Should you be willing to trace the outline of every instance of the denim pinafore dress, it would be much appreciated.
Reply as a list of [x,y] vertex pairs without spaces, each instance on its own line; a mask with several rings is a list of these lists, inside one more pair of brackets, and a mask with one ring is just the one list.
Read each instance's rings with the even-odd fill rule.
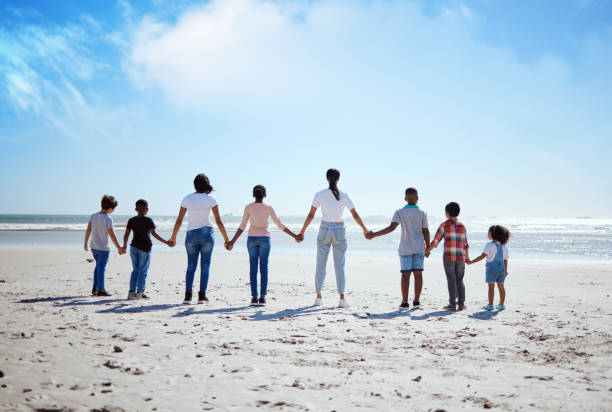
[[503,257],[503,253],[502,246],[496,242],[497,251],[493,261],[486,263],[486,274],[487,278],[495,277],[505,275],[505,267]]

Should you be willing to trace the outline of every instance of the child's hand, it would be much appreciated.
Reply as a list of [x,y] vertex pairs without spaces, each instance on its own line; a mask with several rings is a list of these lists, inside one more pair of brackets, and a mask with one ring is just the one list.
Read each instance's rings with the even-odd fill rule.
[[465,263],[468,265],[471,265],[472,263],[472,261],[468,259],[465,259]]
[[303,241],[304,239],[304,235],[305,234],[301,233],[297,235],[296,240],[299,243]]
[[118,251],[119,255],[122,255],[126,253],[126,252],[125,248],[121,247],[122,248],[118,248]]
[[430,252],[431,251],[427,250],[425,252],[425,256],[427,259],[430,255]]
[[86,252],[89,251],[87,243],[84,244],[84,249]]
[[176,243],[175,239],[171,238],[168,241],[168,246],[173,247],[177,244]]
[[230,251],[233,249],[233,243],[229,241],[226,241],[224,245],[227,250]]
[[505,277],[508,277],[509,275],[509,274],[506,270]]
[[366,238],[366,239],[370,240],[374,238],[375,237],[373,232],[372,231],[368,231],[370,232],[367,232],[365,236]]

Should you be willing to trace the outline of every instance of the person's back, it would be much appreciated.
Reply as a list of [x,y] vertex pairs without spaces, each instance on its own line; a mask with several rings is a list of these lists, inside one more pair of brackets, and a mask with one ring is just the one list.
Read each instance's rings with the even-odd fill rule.
[[426,245],[423,232],[423,229],[428,228],[428,222],[426,213],[418,208],[416,205],[408,205],[396,211],[392,221],[401,224],[401,237],[398,251],[400,255],[421,254],[425,254]]
[[109,214],[98,212],[91,215],[90,219],[91,227],[91,234],[90,247],[92,250],[105,251],[109,251],[109,236],[108,229],[113,229],[113,221]]
[[285,226],[280,221],[272,207],[262,202],[255,202],[248,204],[245,208],[245,212],[241,224],[239,228],[244,231],[246,229],[247,217],[250,221],[250,225],[248,233],[249,236],[270,236],[269,227],[269,217],[273,220],[280,230],[284,230]]
[[217,202],[215,198],[209,194],[195,192],[186,196],[181,203],[181,207],[185,208],[187,211],[188,224],[187,231],[204,227],[213,227],[210,218],[211,209],[215,206],[217,206]]
[[354,205],[349,197],[346,193],[339,191],[339,199],[336,199],[333,192],[328,188],[316,193],[314,198],[312,204],[316,208],[320,207],[322,214],[322,221],[327,222],[333,222],[335,223],[343,221],[343,214],[345,208],[349,210],[354,209]]
[[152,247],[152,242],[150,238],[150,230],[155,228],[154,220],[147,216],[142,216],[135,216],[129,219],[126,228],[133,231],[133,237],[130,245],[144,252],[150,252]]

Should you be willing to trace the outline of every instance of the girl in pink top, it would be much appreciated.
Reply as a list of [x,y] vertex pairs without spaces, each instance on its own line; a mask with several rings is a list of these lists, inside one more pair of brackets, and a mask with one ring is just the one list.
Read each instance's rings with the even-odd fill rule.
[[[300,241],[297,235],[283,225],[272,207],[262,202],[266,195],[266,189],[263,185],[258,185],[253,188],[253,195],[255,202],[246,206],[240,226],[233,238],[226,244],[226,248],[230,251],[233,247],[235,242],[244,231],[249,220],[251,222],[248,233],[247,248],[249,253],[250,271],[250,282],[252,299],[250,304],[257,304],[264,305],[266,300],[268,277],[268,260],[270,252],[270,245],[269,218],[271,218],[280,229],[291,236],[298,242]],[[260,269],[261,281],[261,288],[259,300],[257,297],[257,278],[258,264]]]

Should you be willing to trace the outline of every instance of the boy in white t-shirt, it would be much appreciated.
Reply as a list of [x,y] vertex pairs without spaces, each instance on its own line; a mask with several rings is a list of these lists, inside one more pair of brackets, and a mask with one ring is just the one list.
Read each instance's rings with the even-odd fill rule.
[[410,279],[410,274],[414,273],[415,292],[413,304],[415,308],[420,306],[420,297],[423,283],[422,274],[424,267],[425,250],[430,247],[430,236],[428,228],[428,222],[426,213],[418,208],[417,204],[418,200],[418,191],[414,188],[408,188],[405,192],[405,199],[407,203],[403,208],[397,210],[394,215],[391,223],[388,227],[377,232],[370,232],[365,236],[369,239],[387,234],[392,232],[396,229],[398,225],[401,225],[401,240],[398,249],[402,274],[401,283],[402,302],[399,309],[409,309],[408,299]]
[[[466,249],[466,262],[468,265],[476,263],[485,258],[487,259],[486,268],[486,282],[488,285],[488,304],[482,307],[486,310],[494,310],[492,309],[504,310],[505,294],[505,280],[508,276],[508,249],[506,245],[510,236],[509,230],[502,226],[498,225],[494,225],[489,228],[488,233],[488,237],[491,241],[486,244],[483,253],[478,257],[471,261]],[[493,305],[495,288],[495,284],[497,284],[500,297],[500,303],[494,307]]]

